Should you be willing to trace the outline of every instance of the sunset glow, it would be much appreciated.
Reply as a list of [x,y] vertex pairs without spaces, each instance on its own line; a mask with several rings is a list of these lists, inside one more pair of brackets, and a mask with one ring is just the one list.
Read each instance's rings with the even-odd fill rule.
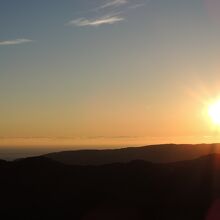
[[[49,0],[46,5],[44,0],[34,1],[13,1],[3,0],[0,10],[0,18],[3,28],[0,40],[0,97],[1,101],[0,124],[0,147],[10,146],[14,147],[27,146],[75,146],[83,148],[87,146],[133,146],[157,143],[189,143],[212,142],[219,140],[220,135],[216,130],[216,125],[220,125],[220,101],[209,105],[209,101],[219,93],[220,76],[219,71],[220,31],[217,17],[220,13],[219,3],[214,0],[197,1],[185,0],[151,1],[146,0],[90,1],[57,1]],[[207,141],[203,137],[210,137]]]
[[213,123],[220,126],[220,100],[217,101],[213,103],[209,106],[208,111],[210,117]]

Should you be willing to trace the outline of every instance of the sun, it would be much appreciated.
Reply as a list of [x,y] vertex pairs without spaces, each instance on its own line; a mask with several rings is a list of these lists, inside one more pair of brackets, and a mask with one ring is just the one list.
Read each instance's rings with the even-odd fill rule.
[[217,101],[216,101],[208,106],[208,113],[210,117],[214,124],[219,125],[220,127],[220,100],[219,100]]

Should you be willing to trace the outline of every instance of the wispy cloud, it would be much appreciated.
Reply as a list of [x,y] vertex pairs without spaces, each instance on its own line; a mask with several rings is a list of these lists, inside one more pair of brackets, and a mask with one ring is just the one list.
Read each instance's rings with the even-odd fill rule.
[[136,4],[130,5],[128,9],[136,9],[142,7],[146,5],[146,3],[138,3]]
[[71,21],[68,23],[68,25],[72,25],[80,27],[88,26],[92,26],[96,27],[106,24],[113,24],[124,20],[124,18],[119,16],[105,15],[107,16],[104,16],[94,19],[79,18]]
[[[88,26],[93,27],[98,27],[102,25],[113,24],[120,22],[125,20],[125,16],[129,11],[140,7],[144,5],[143,1],[141,0],[141,2],[138,0],[138,2],[136,1],[131,2],[131,0],[107,0],[109,1],[105,1],[105,3],[100,5],[95,8],[92,9],[85,12],[87,15],[72,20],[67,23],[66,25],[80,27],[84,27]],[[98,14],[99,16],[96,15]]]
[[111,0],[113,1],[108,1],[108,2],[100,6],[99,9],[102,9],[110,7],[117,7],[128,3],[128,1],[126,0]]
[[12,40],[0,41],[0,46],[3,46],[16,45],[27,43],[32,42],[32,40],[28,39],[14,39],[16,40]]

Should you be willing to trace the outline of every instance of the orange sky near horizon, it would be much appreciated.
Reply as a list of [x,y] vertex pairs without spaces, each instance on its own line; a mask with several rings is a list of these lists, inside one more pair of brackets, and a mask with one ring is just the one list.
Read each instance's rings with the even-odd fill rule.
[[152,144],[173,143],[203,143],[220,142],[220,125],[211,119],[218,121],[218,109],[213,111],[215,115],[210,118],[209,111],[210,105],[220,99],[220,67],[219,63],[220,51],[220,24],[219,20],[220,8],[218,1],[212,0],[193,1],[189,0],[159,0],[155,1],[143,0],[128,0],[120,2],[108,0],[109,4],[103,6],[103,1],[50,1],[46,5],[44,0],[35,1],[31,0],[15,3],[16,7],[9,1],[4,1],[0,8],[0,21],[2,21],[2,32],[0,42],[0,148],[7,147],[49,147],[53,146],[68,147],[136,146]]

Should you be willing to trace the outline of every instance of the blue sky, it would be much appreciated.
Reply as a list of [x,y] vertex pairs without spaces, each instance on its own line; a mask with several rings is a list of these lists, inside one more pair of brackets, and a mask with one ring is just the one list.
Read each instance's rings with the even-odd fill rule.
[[219,96],[218,85],[220,81],[219,67],[220,5],[217,1],[211,0],[89,0],[18,0],[0,0],[0,86],[1,114],[0,137],[10,139],[22,137],[29,139],[39,137],[93,137],[100,136],[109,138],[113,137],[146,136],[152,137],[157,136],[173,137],[180,136],[196,136],[212,135],[212,132],[202,114],[205,102]]

